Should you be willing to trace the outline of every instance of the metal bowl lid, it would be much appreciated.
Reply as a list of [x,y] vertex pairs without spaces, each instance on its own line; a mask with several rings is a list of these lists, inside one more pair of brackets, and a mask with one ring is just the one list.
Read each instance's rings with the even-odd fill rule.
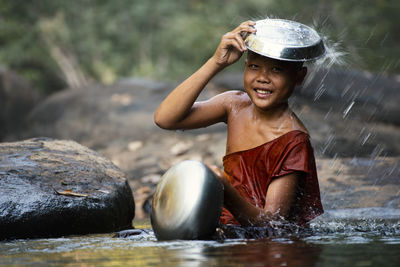
[[245,39],[245,43],[248,49],[258,54],[268,57],[280,60],[293,61],[309,61],[317,59],[321,57],[325,54],[325,46],[322,39],[315,30],[303,24],[289,20],[275,19],[265,19],[257,21],[255,27],[258,32],[249,34]]
[[208,238],[214,233],[218,223],[222,208],[223,202],[223,188],[222,184],[212,171],[202,163],[198,161],[187,160],[179,163],[173,166],[164,174],[156,188],[153,198],[152,210],[150,218],[153,230],[158,240],[187,239],[201,239]]

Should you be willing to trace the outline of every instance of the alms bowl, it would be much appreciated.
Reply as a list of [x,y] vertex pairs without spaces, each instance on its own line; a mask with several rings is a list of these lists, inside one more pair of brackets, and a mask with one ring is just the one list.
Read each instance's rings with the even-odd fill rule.
[[158,240],[186,239],[184,240],[206,239],[211,237],[215,231],[221,214],[223,202],[223,185],[211,170],[201,162],[197,161],[187,160],[179,163],[171,167],[162,177],[157,187],[153,197],[152,210],[150,218],[153,230]]
[[245,40],[246,47],[250,50],[261,55],[279,60],[303,62],[308,61],[315,60],[321,57],[325,54],[326,49],[323,41],[317,32],[312,28],[300,23],[288,20],[276,19],[265,19],[256,21],[255,27],[257,32],[248,35]]

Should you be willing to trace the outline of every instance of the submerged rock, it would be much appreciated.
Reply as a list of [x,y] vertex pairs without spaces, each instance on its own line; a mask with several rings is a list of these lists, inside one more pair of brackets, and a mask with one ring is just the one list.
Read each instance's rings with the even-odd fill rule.
[[52,237],[68,235],[119,231],[123,229],[131,228],[135,210],[133,195],[123,172],[118,169],[113,163],[95,152],[73,141],[55,140],[44,138],[37,138],[19,142],[0,144],[0,239],[43,237]]

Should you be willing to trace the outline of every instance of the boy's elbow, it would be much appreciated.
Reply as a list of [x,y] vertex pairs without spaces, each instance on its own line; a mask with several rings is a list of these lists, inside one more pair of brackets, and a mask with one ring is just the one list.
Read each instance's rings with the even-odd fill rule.
[[155,112],[153,118],[154,123],[159,127],[163,129],[165,129],[165,127],[163,121],[160,117],[157,112]]
[[168,122],[168,121],[164,119],[156,112],[155,111],[153,119],[155,124],[159,127],[163,129],[169,130],[173,130],[174,129],[173,124],[169,123]]

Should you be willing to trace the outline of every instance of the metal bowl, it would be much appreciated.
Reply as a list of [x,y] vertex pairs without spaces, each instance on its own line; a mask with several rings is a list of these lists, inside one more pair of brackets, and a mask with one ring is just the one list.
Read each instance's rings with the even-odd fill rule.
[[189,160],[180,162],[169,169],[163,176],[157,186],[153,199],[151,218],[151,222],[154,233],[158,240],[186,239],[184,240],[206,239],[212,236],[216,229],[221,213],[223,202],[223,185],[211,170],[202,163],[198,161],[191,161]]
[[264,56],[280,60],[291,61],[309,61],[317,59],[321,57],[325,54],[325,46],[322,39],[314,29],[300,23],[288,20],[276,19],[266,19],[257,21],[255,27],[258,32],[249,34],[245,39],[245,43],[248,49]]

